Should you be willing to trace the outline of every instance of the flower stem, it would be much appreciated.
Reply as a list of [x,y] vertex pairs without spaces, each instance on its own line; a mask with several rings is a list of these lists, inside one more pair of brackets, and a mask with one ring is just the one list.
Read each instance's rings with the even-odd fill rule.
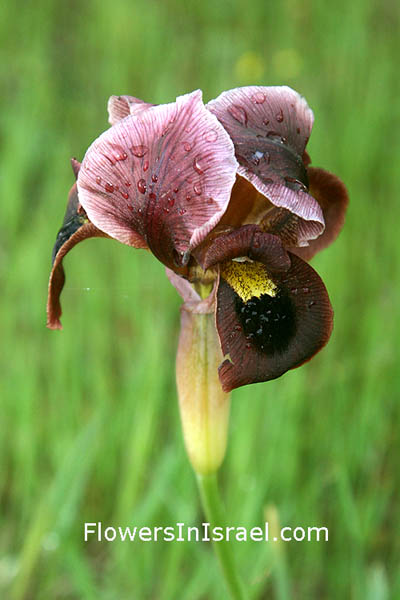
[[[210,532],[215,527],[221,527],[225,528],[225,523],[224,510],[218,488],[216,472],[204,475],[197,474],[197,480],[203,508],[207,519],[210,524]],[[244,592],[241,581],[235,567],[234,555],[232,549],[231,542],[225,540],[213,542],[214,550],[219,560],[221,570],[224,576],[225,582],[229,590],[231,598],[235,600],[245,600],[247,596]]]

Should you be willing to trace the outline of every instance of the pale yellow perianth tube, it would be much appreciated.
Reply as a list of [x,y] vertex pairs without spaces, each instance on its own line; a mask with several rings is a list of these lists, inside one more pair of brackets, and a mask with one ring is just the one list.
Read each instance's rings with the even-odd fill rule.
[[200,314],[192,312],[183,305],[181,312],[181,329],[177,357],[176,370],[180,412],[186,448],[193,468],[198,474],[205,475],[217,471],[221,464],[225,455],[229,422],[230,396],[222,390],[221,384],[218,376],[218,367],[222,361],[222,354],[215,324],[215,318],[213,313]]

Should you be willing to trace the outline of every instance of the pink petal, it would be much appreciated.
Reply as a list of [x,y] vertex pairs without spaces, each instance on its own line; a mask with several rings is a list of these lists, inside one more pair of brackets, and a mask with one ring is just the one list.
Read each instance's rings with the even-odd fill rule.
[[125,244],[136,246],[138,241],[145,240],[152,251],[164,264],[174,269],[182,260],[183,255],[202,242],[211,229],[219,222],[227,207],[237,168],[232,141],[215,116],[204,108],[200,90],[178,98],[175,103],[149,108],[138,116],[128,116],[101,135],[87,151],[78,178],[79,199],[90,219],[97,227]]
[[283,207],[300,217],[303,223],[299,230],[299,245],[306,245],[309,239],[313,239],[322,233],[324,226],[322,211],[314,198],[307,193],[308,182],[306,168],[302,159],[313,124],[313,114],[306,102],[298,93],[287,87],[272,87],[250,86],[224,92],[216,99],[206,105],[227,130],[235,145],[235,153],[240,165],[237,173],[247,179],[276,206]]
[[170,282],[175,288],[185,303],[199,303],[201,300],[201,298],[187,279],[183,278],[167,267],[166,270],[166,275]]
[[287,209],[292,213],[300,217],[296,233],[298,246],[307,246],[309,241],[317,238],[324,232],[325,224],[322,209],[315,199],[303,189],[294,190],[279,183],[264,184],[259,176],[251,172],[240,166],[237,172],[250,181],[259,192],[268,198],[270,202],[276,206]]
[[138,115],[149,108],[153,106],[153,104],[147,103],[137,98],[128,95],[116,96],[114,95],[109,98],[107,109],[109,114],[109,121],[112,126],[124,118],[130,115]]

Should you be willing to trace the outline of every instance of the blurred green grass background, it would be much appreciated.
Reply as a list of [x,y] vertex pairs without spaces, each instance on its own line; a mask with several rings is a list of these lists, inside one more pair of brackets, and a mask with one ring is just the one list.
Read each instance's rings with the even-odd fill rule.
[[0,25],[1,54],[0,167],[1,194],[0,245],[1,416],[0,427],[0,598],[16,600],[220,599],[226,596],[209,543],[84,543],[82,523],[100,521],[109,525],[169,525],[181,521],[193,526],[203,519],[194,478],[183,448],[175,390],[174,363],[179,321],[179,297],[165,278],[163,266],[146,253],[104,240],[88,240],[66,259],[67,283],[63,296],[63,332],[51,332],[45,329],[45,302],[51,250],[73,179],[69,157],[81,159],[89,143],[107,127],[106,102],[111,94],[131,94],[155,103],[172,101],[178,95],[200,87],[207,101],[230,87],[249,84],[289,84],[306,97],[316,116],[309,148],[314,163],[338,174],[348,184],[351,200],[346,226],[338,241],[313,261],[329,289],[336,316],[334,335],[326,349],[310,363],[276,381],[243,388],[233,393],[229,449],[220,480],[231,524],[255,526],[272,517],[285,526],[328,526],[329,542],[294,542],[275,545],[249,542],[236,545],[238,564],[253,599],[340,599],[381,600],[400,598],[400,521],[399,228],[400,113],[398,63],[400,40],[399,4],[393,0],[247,2],[155,0],[71,3],[40,0],[34,3],[2,3]]

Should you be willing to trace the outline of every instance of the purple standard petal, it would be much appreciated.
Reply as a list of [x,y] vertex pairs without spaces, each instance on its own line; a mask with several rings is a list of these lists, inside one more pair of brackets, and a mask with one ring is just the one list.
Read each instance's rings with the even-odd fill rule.
[[101,135],[87,151],[78,178],[79,198],[91,221],[100,229],[123,243],[134,246],[146,242],[154,254],[167,266],[173,269],[181,264],[183,255],[199,244],[219,221],[226,210],[237,169],[232,141],[215,116],[204,108],[200,90],[178,98],[175,103],[151,107],[137,116],[128,116]]
[[216,99],[208,103],[207,108],[218,118],[233,140],[235,147],[235,153],[240,165],[237,173],[246,178],[275,205],[289,210],[300,218],[297,235],[297,245],[307,245],[308,240],[315,239],[324,231],[324,221],[322,211],[318,203],[308,192],[307,172],[302,158],[311,132],[313,121],[313,114],[306,102],[298,93],[288,87],[272,87],[250,86],[224,92]]
[[124,118],[130,115],[135,115],[137,116],[141,113],[154,105],[143,101],[137,98],[128,95],[116,96],[114,95],[109,98],[107,109],[109,114],[109,121],[112,126]]

